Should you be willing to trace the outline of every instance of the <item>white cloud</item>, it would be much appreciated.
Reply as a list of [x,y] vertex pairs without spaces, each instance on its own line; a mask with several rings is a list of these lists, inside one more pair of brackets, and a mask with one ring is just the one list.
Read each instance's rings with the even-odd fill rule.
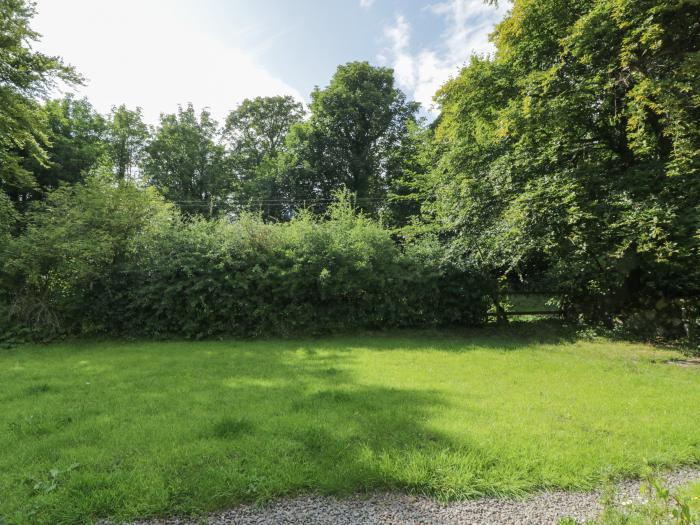
[[174,112],[179,104],[193,103],[198,111],[207,106],[219,121],[246,97],[287,94],[303,100],[298,91],[272,75],[256,61],[255,53],[212,38],[196,28],[170,0],[121,0],[117,2],[97,2],[93,0],[40,0],[37,6],[38,14],[33,25],[43,36],[40,47],[43,51],[60,56],[73,65],[89,80],[87,86],[79,89],[80,95],[86,95],[99,111],[106,112],[113,105],[124,103],[131,107],[143,107],[145,119],[150,123],[156,123],[160,112]]
[[360,7],[364,9],[369,9],[372,5],[374,2],[374,0],[359,0]]
[[467,57],[473,53],[482,54],[494,51],[494,47],[488,40],[488,35],[492,30],[495,22],[501,19],[505,12],[505,2],[501,2],[500,9],[488,4],[481,0],[450,0],[433,5],[429,8],[435,13],[445,18],[447,22],[447,29],[443,37],[448,52],[463,57]]
[[472,54],[485,54],[494,52],[494,47],[488,40],[488,36],[496,22],[502,19],[506,11],[505,2],[501,2],[498,8],[484,3],[483,0],[446,0],[446,1],[428,6],[428,10],[444,20],[445,29],[437,46],[421,49],[416,52],[410,51],[410,25],[403,15],[398,15],[393,25],[386,28],[384,34],[388,47],[378,58],[381,62],[390,63],[394,69],[398,83],[431,114],[435,114],[432,99],[438,88],[447,80],[458,72]]
[[[393,60],[393,66],[397,80],[401,85],[411,85],[414,81],[415,74],[414,69],[414,59],[409,50],[410,34],[410,26],[403,15],[399,15],[396,19],[395,25],[387,27],[384,32],[386,38],[390,44],[390,50]],[[386,57],[378,57],[381,59],[386,60]]]

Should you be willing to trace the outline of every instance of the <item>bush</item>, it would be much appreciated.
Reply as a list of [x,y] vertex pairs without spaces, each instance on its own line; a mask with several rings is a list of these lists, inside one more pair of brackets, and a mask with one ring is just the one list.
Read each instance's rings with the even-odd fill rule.
[[84,184],[61,187],[50,194],[46,201],[38,203],[26,214],[26,231],[7,243],[0,282],[6,317],[5,322],[11,322],[23,332],[29,331],[37,336],[45,337],[66,332],[84,332],[100,328],[85,321],[90,318],[90,311],[109,301],[111,291],[106,285],[113,268],[128,259],[131,242],[136,233],[147,226],[151,227],[160,220],[170,220],[173,212],[154,191],[143,191],[128,183],[115,183],[102,177],[92,177]]
[[63,332],[77,334],[101,332],[117,335],[208,337],[218,335],[260,336],[266,334],[316,333],[352,329],[477,324],[485,321],[486,305],[480,279],[476,272],[455,268],[445,258],[440,244],[432,238],[401,247],[379,223],[356,213],[344,198],[322,220],[304,212],[288,223],[267,224],[254,216],[243,216],[232,222],[182,218],[153,195],[127,184],[113,185],[97,179],[57,192],[31,214],[28,231],[12,243],[13,262],[7,265],[12,279],[14,316],[18,322],[51,333]]
[[111,331],[123,334],[136,327],[146,336],[181,335],[200,338],[221,334],[252,336],[268,334],[315,333],[348,329],[429,326],[460,323],[472,324],[484,321],[486,308],[475,276],[465,272],[457,272],[439,259],[438,246],[412,247],[404,253],[379,224],[354,213],[346,203],[334,207],[328,220],[317,220],[307,213],[285,224],[266,224],[249,215],[234,222],[177,221],[159,230],[149,230],[135,240],[134,256],[117,275],[114,289],[121,289]]

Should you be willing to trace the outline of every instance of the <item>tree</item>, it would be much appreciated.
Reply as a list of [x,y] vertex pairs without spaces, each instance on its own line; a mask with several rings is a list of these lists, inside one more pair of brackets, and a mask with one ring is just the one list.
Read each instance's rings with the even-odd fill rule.
[[0,299],[8,299],[11,304],[10,312],[15,320],[46,335],[61,331],[82,331],[99,330],[101,326],[91,325],[89,321],[92,316],[105,319],[112,313],[115,288],[110,282],[123,277],[120,272],[131,251],[130,245],[140,232],[172,222],[176,215],[153,188],[142,189],[127,181],[114,182],[110,174],[90,176],[78,184],[66,185],[48,192],[45,199],[33,203],[26,215],[26,228],[8,243],[6,261],[0,256]]
[[[12,238],[13,228],[17,220],[17,212],[9,198],[6,194],[0,192],[0,268],[2,268],[8,255],[7,252],[10,242]],[[0,300],[3,295],[2,286],[0,286]]]
[[398,152],[407,136],[410,123],[414,122],[418,104],[406,101],[405,95],[394,86],[393,70],[386,68],[371,67],[367,62],[352,62],[338,67],[329,85],[323,89],[316,88],[311,96],[311,116],[308,122],[296,125],[293,129],[290,138],[291,152],[287,162],[287,178],[290,196],[299,199],[318,200],[322,202],[331,198],[332,192],[344,186],[356,195],[358,206],[365,210],[376,211],[393,179],[401,176],[403,166]]
[[24,166],[32,174],[35,181],[34,189],[24,193],[21,200],[27,201],[41,196],[48,190],[56,188],[62,183],[74,183],[82,181],[89,171],[96,167],[106,154],[106,144],[105,140],[106,124],[105,120],[91,105],[86,99],[77,99],[70,95],[62,99],[48,101],[42,106],[49,142],[46,148],[46,161],[39,161],[31,156],[25,159]]
[[433,131],[431,127],[426,127],[422,121],[409,123],[407,135],[401,143],[401,147],[394,152],[394,162],[397,167],[396,171],[397,175],[390,180],[387,189],[387,201],[381,212],[382,221],[389,226],[400,229],[402,234],[408,233],[407,225],[419,222],[421,214],[421,203],[425,196],[423,192],[425,179],[431,169],[435,155],[432,141]]
[[242,160],[247,161],[252,164],[257,164],[265,157],[275,157],[284,146],[285,138],[291,126],[301,121],[304,116],[303,105],[290,96],[274,96],[272,97],[258,97],[254,99],[245,99],[235,110],[230,112],[226,120],[224,135],[233,153],[241,156]]
[[145,147],[149,137],[148,127],[143,121],[141,107],[131,111],[124,105],[113,107],[108,118],[106,137],[108,151],[113,167],[114,174],[118,180],[134,180],[137,175],[137,170],[143,158]]
[[277,96],[273,97],[260,97],[245,100],[227,116],[223,136],[228,146],[228,159],[236,176],[239,187],[237,200],[244,204],[253,204],[264,210],[267,217],[283,218],[284,213],[283,196],[278,165],[278,155],[286,150],[286,136],[293,125],[301,122],[304,116],[303,105],[289,96]]
[[49,142],[43,113],[36,99],[46,97],[57,81],[74,84],[82,81],[72,67],[65,65],[60,58],[46,55],[32,50],[32,43],[38,40],[39,36],[28,24],[35,13],[33,4],[23,0],[0,0],[0,191],[8,192],[16,201],[37,185],[33,175],[25,166],[24,159],[28,156],[42,166],[48,163],[46,147]]
[[217,124],[211,117],[208,111],[204,110],[197,116],[191,103],[185,108],[180,107],[176,114],[161,115],[160,125],[150,143],[145,149],[145,157],[143,167],[144,176],[147,182],[155,187],[169,200],[176,203],[185,214],[212,216],[227,210],[227,200],[234,186],[232,177],[224,164],[224,148],[218,141],[219,134]]
[[480,261],[498,275],[522,278],[550,277],[589,317],[609,321],[611,315],[629,308],[663,304],[658,298],[700,292],[697,233],[700,222],[700,80],[700,14],[693,2],[606,0],[516,0],[509,16],[497,27],[493,37],[497,48],[496,58],[473,58],[455,79],[448,82],[436,96],[442,110],[435,134],[438,162],[428,178],[431,197],[423,209],[439,228],[452,236],[455,254]]

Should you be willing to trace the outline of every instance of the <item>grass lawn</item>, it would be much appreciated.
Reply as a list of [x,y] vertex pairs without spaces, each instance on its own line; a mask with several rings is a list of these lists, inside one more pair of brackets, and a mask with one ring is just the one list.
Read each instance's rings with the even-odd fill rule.
[[288,340],[183,342],[81,342],[0,350],[0,523],[82,523],[105,517],[118,519],[209,511],[243,502],[308,491],[337,494],[397,488],[451,499],[490,495],[516,495],[542,488],[589,489],[609,473],[629,477],[642,471],[644,462],[669,466],[700,461],[700,369],[656,363],[674,354],[643,345],[603,340],[583,341],[548,325],[534,328],[483,329],[463,333],[415,332]]

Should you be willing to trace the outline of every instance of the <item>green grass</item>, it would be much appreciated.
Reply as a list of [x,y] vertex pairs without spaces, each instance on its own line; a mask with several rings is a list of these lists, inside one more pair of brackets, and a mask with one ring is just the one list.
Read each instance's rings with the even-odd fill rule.
[[682,495],[687,502],[693,512],[695,512],[700,518],[700,481],[697,481],[684,488],[681,492]]
[[335,494],[390,489],[405,490],[450,499],[492,495],[516,495],[542,488],[585,489],[598,485],[607,473],[630,477],[641,472],[645,463],[669,466],[700,461],[700,370],[659,363],[673,354],[642,345],[602,340],[583,341],[547,325],[529,331],[493,328],[463,333],[418,332],[289,340],[201,342],[90,342],[21,347],[0,352],[0,523],[81,523],[105,517],[121,519],[208,511],[246,501],[261,501],[277,496],[310,491]]

